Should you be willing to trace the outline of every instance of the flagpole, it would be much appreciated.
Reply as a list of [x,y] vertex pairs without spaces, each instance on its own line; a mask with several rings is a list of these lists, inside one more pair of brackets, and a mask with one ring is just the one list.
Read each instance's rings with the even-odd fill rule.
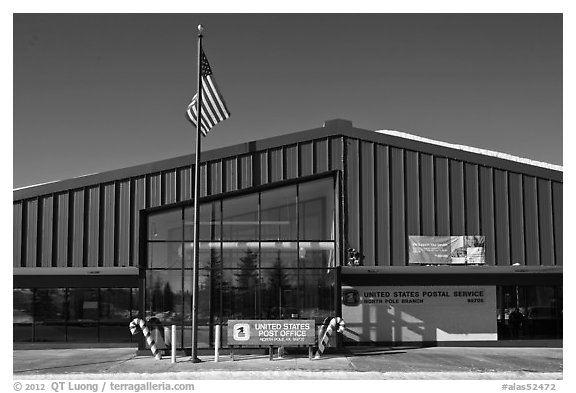
[[201,135],[202,83],[202,75],[201,62],[203,25],[198,25],[198,78],[197,101],[197,119],[196,142],[195,167],[195,184],[194,207],[194,240],[193,249],[194,253],[193,260],[193,276],[192,299],[192,337],[191,362],[196,363],[201,361],[197,356],[198,334],[198,284],[199,262],[199,225],[200,221],[199,217],[200,207],[200,165],[201,143]]

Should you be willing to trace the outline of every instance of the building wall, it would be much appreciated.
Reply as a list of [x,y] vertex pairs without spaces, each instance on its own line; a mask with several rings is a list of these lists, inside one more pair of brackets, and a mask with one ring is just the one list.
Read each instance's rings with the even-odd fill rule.
[[[407,262],[407,240],[409,235],[484,235],[486,239],[486,263],[490,265],[562,265],[562,181],[497,167],[486,166],[486,160],[468,161],[460,157],[478,157],[470,154],[455,153],[449,157],[433,151],[451,151],[447,149],[430,149],[423,151],[354,138],[343,132],[343,136],[324,136],[318,139],[281,145],[211,160],[202,165],[201,195],[206,196],[334,170],[343,171],[344,214],[344,246],[361,250],[365,266],[405,266]],[[186,164],[174,168],[127,177],[14,201],[13,209],[14,251],[13,267],[117,267],[138,265],[139,239],[139,210],[189,200],[193,193],[193,164]],[[380,135],[377,139],[395,140]]]
[[[141,209],[166,205],[192,199],[193,191],[194,164],[157,172],[151,173],[15,201],[13,205],[14,252],[13,267],[109,267],[138,266],[139,240],[139,213]],[[201,165],[201,196],[208,196],[313,174],[342,169],[342,137],[328,137],[312,141],[258,151],[251,153],[209,161]]]
[[345,231],[348,244],[345,246],[361,250],[364,266],[405,266],[407,262],[407,241],[409,235],[484,235],[486,239],[486,264],[491,265],[562,265],[562,182],[443,156],[426,153],[345,137],[343,149],[345,157]]

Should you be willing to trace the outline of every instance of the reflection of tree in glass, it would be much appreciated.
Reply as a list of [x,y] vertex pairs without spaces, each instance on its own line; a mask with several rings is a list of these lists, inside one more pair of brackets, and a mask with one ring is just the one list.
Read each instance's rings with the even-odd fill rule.
[[238,296],[237,301],[242,314],[248,316],[255,316],[256,312],[255,308],[256,304],[250,293],[252,290],[256,296],[257,292],[255,289],[258,276],[258,253],[251,250],[247,249],[244,256],[240,259],[240,263],[238,273],[235,274],[236,287]]
[[45,320],[54,319],[61,316],[60,312],[53,313],[56,311],[60,311],[54,308],[52,296],[57,296],[59,295],[49,290],[38,290],[36,294],[35,304],[36,312],[36,317],[40,320]]
[[164,311],[173,311],[174,303],[174,295],[171,288],[170,284],[168,282],[164,285],[163,294],[163,303]]

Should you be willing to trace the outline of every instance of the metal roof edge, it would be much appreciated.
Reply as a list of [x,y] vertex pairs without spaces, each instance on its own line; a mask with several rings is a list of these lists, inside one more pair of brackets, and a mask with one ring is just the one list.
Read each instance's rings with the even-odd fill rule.
[[[331,137],[343,136],[420,152],[442,157],[446,157],[471,163],[529,175],[562,182],[562,171],[531,165],[526,163],[507,160],[503,158],[484,155],[477,152],[467,151],[414,139],[410,139],[402,137],[354,127],[349,120],[336,119],[326,121],[322,127],[247,142],[202,152],[202,162],[208,162],[236,155],[242,155],[286,145],[292,145],[302,142]],[[50,182],[33,186],[23,187],[13,190],[13,202],[43,195],[66,191],[103,183],[107,183],[185,167],[192,166],[195,158],[194,153],[153,162],[64,180]]]
[[563,266],[503,266],[484,265],[450,266],[445,265],[427,266],[415,265],[413,266],[343,266],[341,269],[342,274],[346,275],[385,274],[465,274],[512,274],[563,274]]

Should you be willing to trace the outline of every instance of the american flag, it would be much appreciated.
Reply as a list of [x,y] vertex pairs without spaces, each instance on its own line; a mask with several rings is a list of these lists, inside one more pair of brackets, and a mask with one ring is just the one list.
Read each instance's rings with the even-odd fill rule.
[[[203,50],[202,49],[201,56],[202,100],[201,121],[200,130],[205,137],[210,129],[218,123],[228,118],[230,114],[221,95],[218,90],[215,81],[212,77],[212,71]],[[197,104],[197,94],[195,94],[187,109],[187,116],[192,123],[197,126],[198,111]]]

